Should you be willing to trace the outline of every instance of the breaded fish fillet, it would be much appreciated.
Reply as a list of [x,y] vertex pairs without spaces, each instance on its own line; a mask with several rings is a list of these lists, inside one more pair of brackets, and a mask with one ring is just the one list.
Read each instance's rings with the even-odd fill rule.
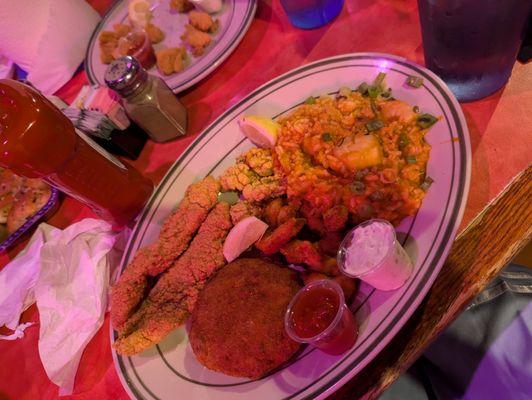
[[159,280],[150,292],[140,308],[125,324],[121,335],[113,345],[119,354],[130,355],[136,354],[158,343],[170,332],[185,322],[194,307],[199,292],[203,287],[207,279],[219,268],[225,264],[223,253],[223,243],[232,226],[228,203],[220,202],[209,214],[187,250]]
[[117,331],[121,332],[126,321],[136,309],[146,294],[149,276],[156,276],[168,269],[183,252],[211,209],[216,203],[220,185],[215,178],[209,176],[199,182],[191,185],[187,190],[183,199],[175,211],[167,218],[162,227],[159,237],[155,243],[138,251],[133,260],[127,267],[111,291],[111,319],[114,327]]

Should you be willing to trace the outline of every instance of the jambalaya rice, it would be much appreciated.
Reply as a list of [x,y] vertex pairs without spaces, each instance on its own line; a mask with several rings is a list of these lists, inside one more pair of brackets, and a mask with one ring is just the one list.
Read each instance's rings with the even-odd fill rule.
[[281,128],[276,145],[273,150],[276,175],[285,176],[288,200],[313,209],[316,214],[321,214],[335,206],[344,205],[349,211],[353,223],[373,218],[383,218],[397,225],[404,217],[415,214],[425,195],[425,171],[431,148],[424,138],[429,129],[418,123],[419,115],[410,104],[391,98],[365,96],[357,91],[341,88],[337,96],[324,96],[310,100],[279,120]]

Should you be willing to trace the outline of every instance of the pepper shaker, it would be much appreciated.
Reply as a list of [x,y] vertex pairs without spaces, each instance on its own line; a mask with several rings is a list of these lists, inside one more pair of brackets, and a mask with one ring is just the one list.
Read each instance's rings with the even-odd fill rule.
[[107,85],[121,96],[124,108],[129,117],[141,127],[155,142],[165,142],[186,134],[187,122],[187,113],[185,108],[162,79],[149,74],[134,57],[126,56],[113,61],[107,69],[104,78]]

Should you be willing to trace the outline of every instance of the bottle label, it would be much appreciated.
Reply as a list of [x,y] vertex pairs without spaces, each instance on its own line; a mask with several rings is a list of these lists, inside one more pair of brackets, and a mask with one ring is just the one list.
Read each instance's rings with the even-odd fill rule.
[[109,153],[86,134],[79,130],[75,129],[76,132],[80,138],[81,138],[90,146],[101,155],[114,164],[123,170],[127,170],[126,166],[122,163],[115,157]]

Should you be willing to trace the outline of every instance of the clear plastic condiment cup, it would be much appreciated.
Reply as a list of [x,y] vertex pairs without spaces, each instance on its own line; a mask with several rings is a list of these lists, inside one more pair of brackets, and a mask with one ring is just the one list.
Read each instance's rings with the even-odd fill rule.
[[[345,302],[345,298],[342,290],[339,284],[332,280],[324,279],[314,281],[304,286],[294,297],[291,301],[287,309],[285,316],[285,328],[290,338],[297,342],[302,343],[310,344],[331,355],[338,355],[343,353],[352,347],[356,341],[358,334],[358,328],[356,324],[352,313]],[[308,295],[314,288],[322,287],[331,290],[338,295],[338,309],[334,318],[330,324],[324,330],[312,337],[305,337],[299,336],[295,329],[294,318],[294,308],[303,296]]]
[[[388,221],[379,219],[373,219],[360,224],[347,233],[339,248],[337,258],[339,268],[343,274],[353,278],[357,278],[380,290],[387,291],[397,289],[404,285],[412,273],[413,267],[412,261],[397,239],[394,227]],[[356,235],[369,230],[363,229],[378,223],[382,233],[382,237],[367,237],[367,241],[369,245],[378,243],[383,250],[377,256],[368,257],[364,258],[364,254],[359,243],[353,244]],[[375,261],[368,266],[368,262],[372,257]]]
[[144,69],[149,69],[156,64],[156,59],[153,47],[146,32],[143,30],[140,31],[135,31],[131,32],[126,36],[120,39],[120,41],[123,41],[126,46],[129,46],[129,49],[126,54],[136,58]]

